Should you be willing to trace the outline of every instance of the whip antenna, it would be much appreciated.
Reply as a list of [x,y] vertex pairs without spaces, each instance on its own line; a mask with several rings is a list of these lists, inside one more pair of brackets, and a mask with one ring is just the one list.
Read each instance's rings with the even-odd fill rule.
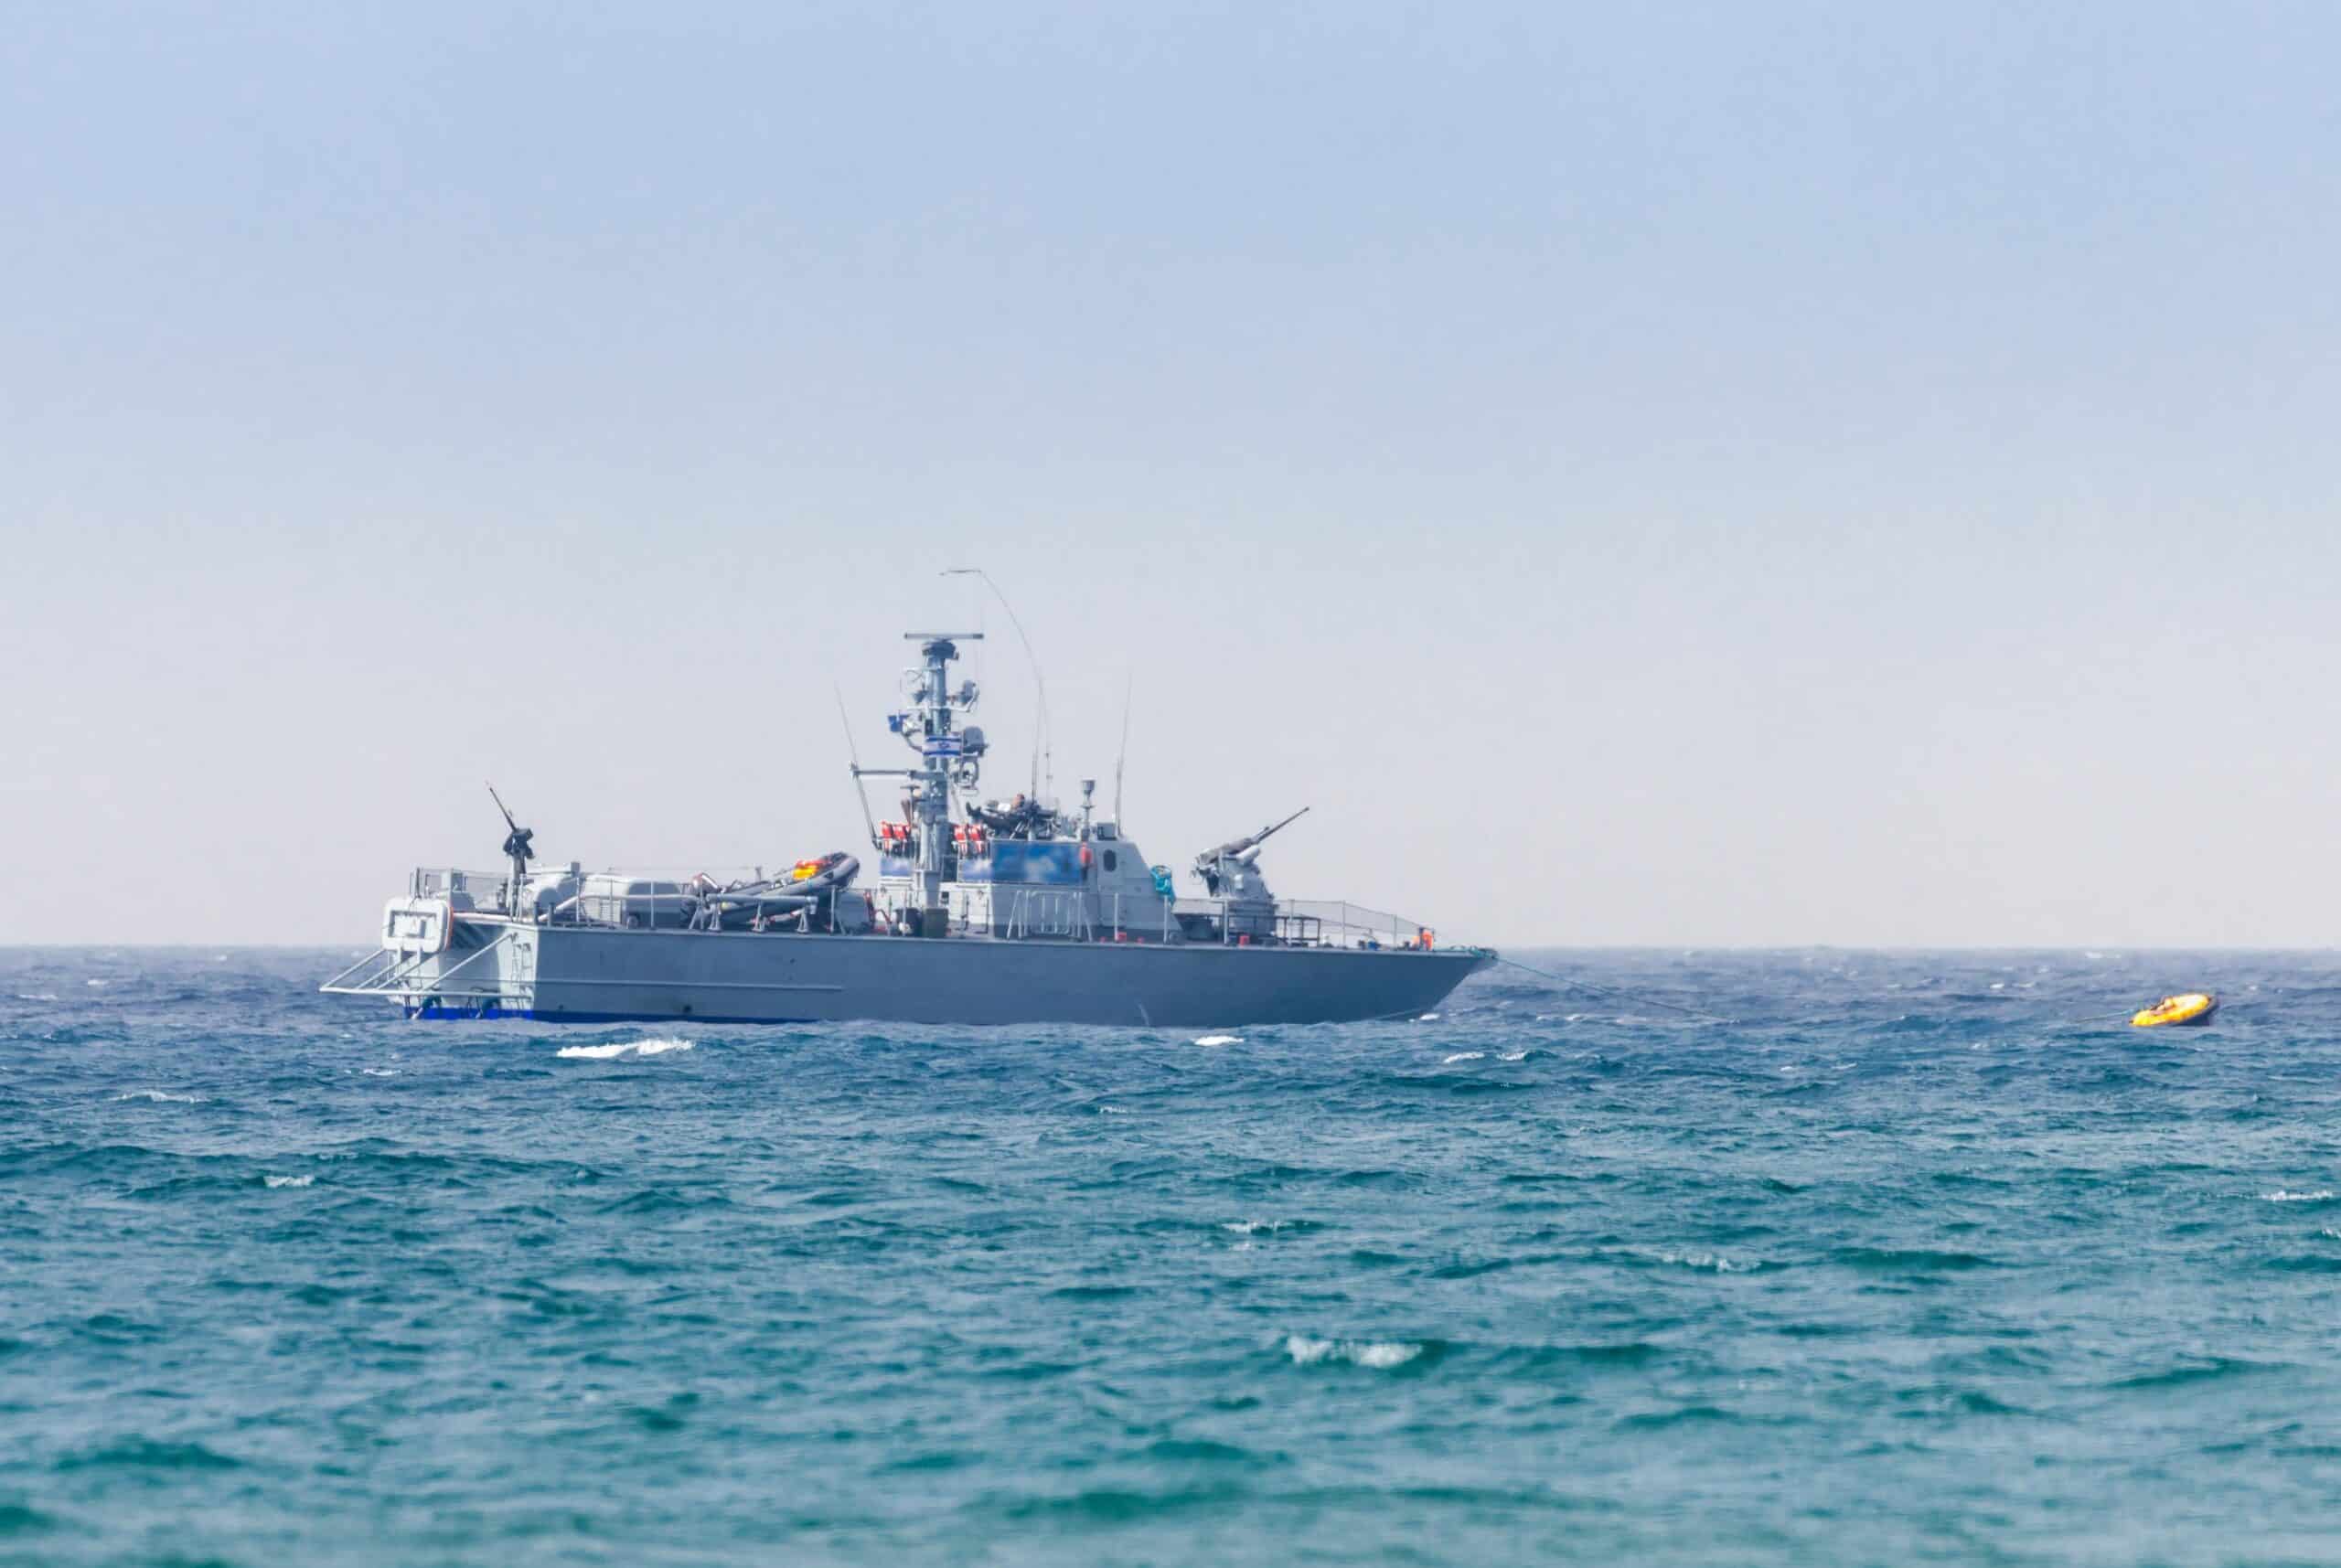
[[1134,673],[1126,677],[1125,706],[1120,745],[1117,753],[1115,773],[1114,816],[1117,831],[1120,832],[1123,820],[1122,790],[1128,742],[1134,677]]
[[[1042,784],[1045,776],[1053,787],[1053,753],[1044,678],[1028,636],[1007,597],[982,568],[944,569],[940,576],[974,576],[982,581],[1001,604],[1023,648],[1035,680],[1038,716],[1032,768],[1031,797],[1036,801],[1042,799]],[[1043,757],[1049,762],[1046,774],[1043,771]]]
[[849,752],[850,773],[853,779],[858,801],[873,851],[879,845],[879,838],[866,796],[866,792],[848,711],[842,697],[841,688],[833,682],[833,689]]

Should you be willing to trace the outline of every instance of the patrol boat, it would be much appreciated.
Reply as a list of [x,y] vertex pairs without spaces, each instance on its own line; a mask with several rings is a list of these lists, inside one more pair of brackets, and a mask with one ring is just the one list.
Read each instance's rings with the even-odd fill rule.
[[[505,807],[504,873],[422,867],[385,908],[379,949],[325,984],[323,991],[393,1001],[409,1018],[745,1023],[869,1019],[970,1025],[1051,1022],[1173,1027],[1343,1021],[1421,1015],[1497,955],[1491,949],[1438,944],[1429,927],[1348,902],[1280,900],[1258,868],[1263,844],[1303,813],[1203,850],[1192,864],[1202,895],[1181,894],[1172,875],[1095,808],[1095,781],[1083,779],[1077,813],[1023,795],[987,802],[975,797],[989,744],[980,727],[964,721],[980,699],[975,681],[950,679],[959,646],[981,633],[909,633],[921,662],[904,673],[905,706],[887,724],[917,755],[914,766],[866,769],[852,762],[878,873],[865,882],[858,857],[837,851],[769,875],[760,868],[729,877],[532,868],[534,836]],[[903,814],[882,823],[870,816],[865,779],[902,780]]]

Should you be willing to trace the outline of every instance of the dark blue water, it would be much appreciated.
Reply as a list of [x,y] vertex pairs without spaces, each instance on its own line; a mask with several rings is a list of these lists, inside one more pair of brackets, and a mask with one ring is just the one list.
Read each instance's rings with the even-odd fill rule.
[[[405,1024],[310,989],[337,954],[0,953],[0,1562],[294,1563],[2213,1563],[2341,1558],[2341,960],[2318,955],[1534,955],[1589,981],[1737,1019],[1722,1028],[1564,992],[1516,973],[1474,980],[1436,1018],[1401,1025],[1260,1029],[1207,1046],[1192,1031],[689,1027],[663,1051],[644,1028]],[[2132,1006],[2195,985],[2229,998],[2213,1029],[2145,1033],[2121,1027]]]

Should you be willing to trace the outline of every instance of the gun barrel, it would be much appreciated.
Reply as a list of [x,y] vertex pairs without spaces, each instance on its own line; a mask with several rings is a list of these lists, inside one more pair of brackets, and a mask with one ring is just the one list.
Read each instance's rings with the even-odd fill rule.
[[1305,806],[1282,820],[1264,827],[1255,833],[1223,844],[1199,857],[1198,864],[1241,856],[1257,848],[1266,839],[1308,813],[1312,807]]

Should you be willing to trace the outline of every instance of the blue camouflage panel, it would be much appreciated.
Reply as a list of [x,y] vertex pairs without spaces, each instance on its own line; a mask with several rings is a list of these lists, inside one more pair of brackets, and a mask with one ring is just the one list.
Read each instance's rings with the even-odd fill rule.
[[1077,843],[993,839],[989,856],[960,860],[959,877],[963,881],[1047,885],[1080,885],[1084,880]]

